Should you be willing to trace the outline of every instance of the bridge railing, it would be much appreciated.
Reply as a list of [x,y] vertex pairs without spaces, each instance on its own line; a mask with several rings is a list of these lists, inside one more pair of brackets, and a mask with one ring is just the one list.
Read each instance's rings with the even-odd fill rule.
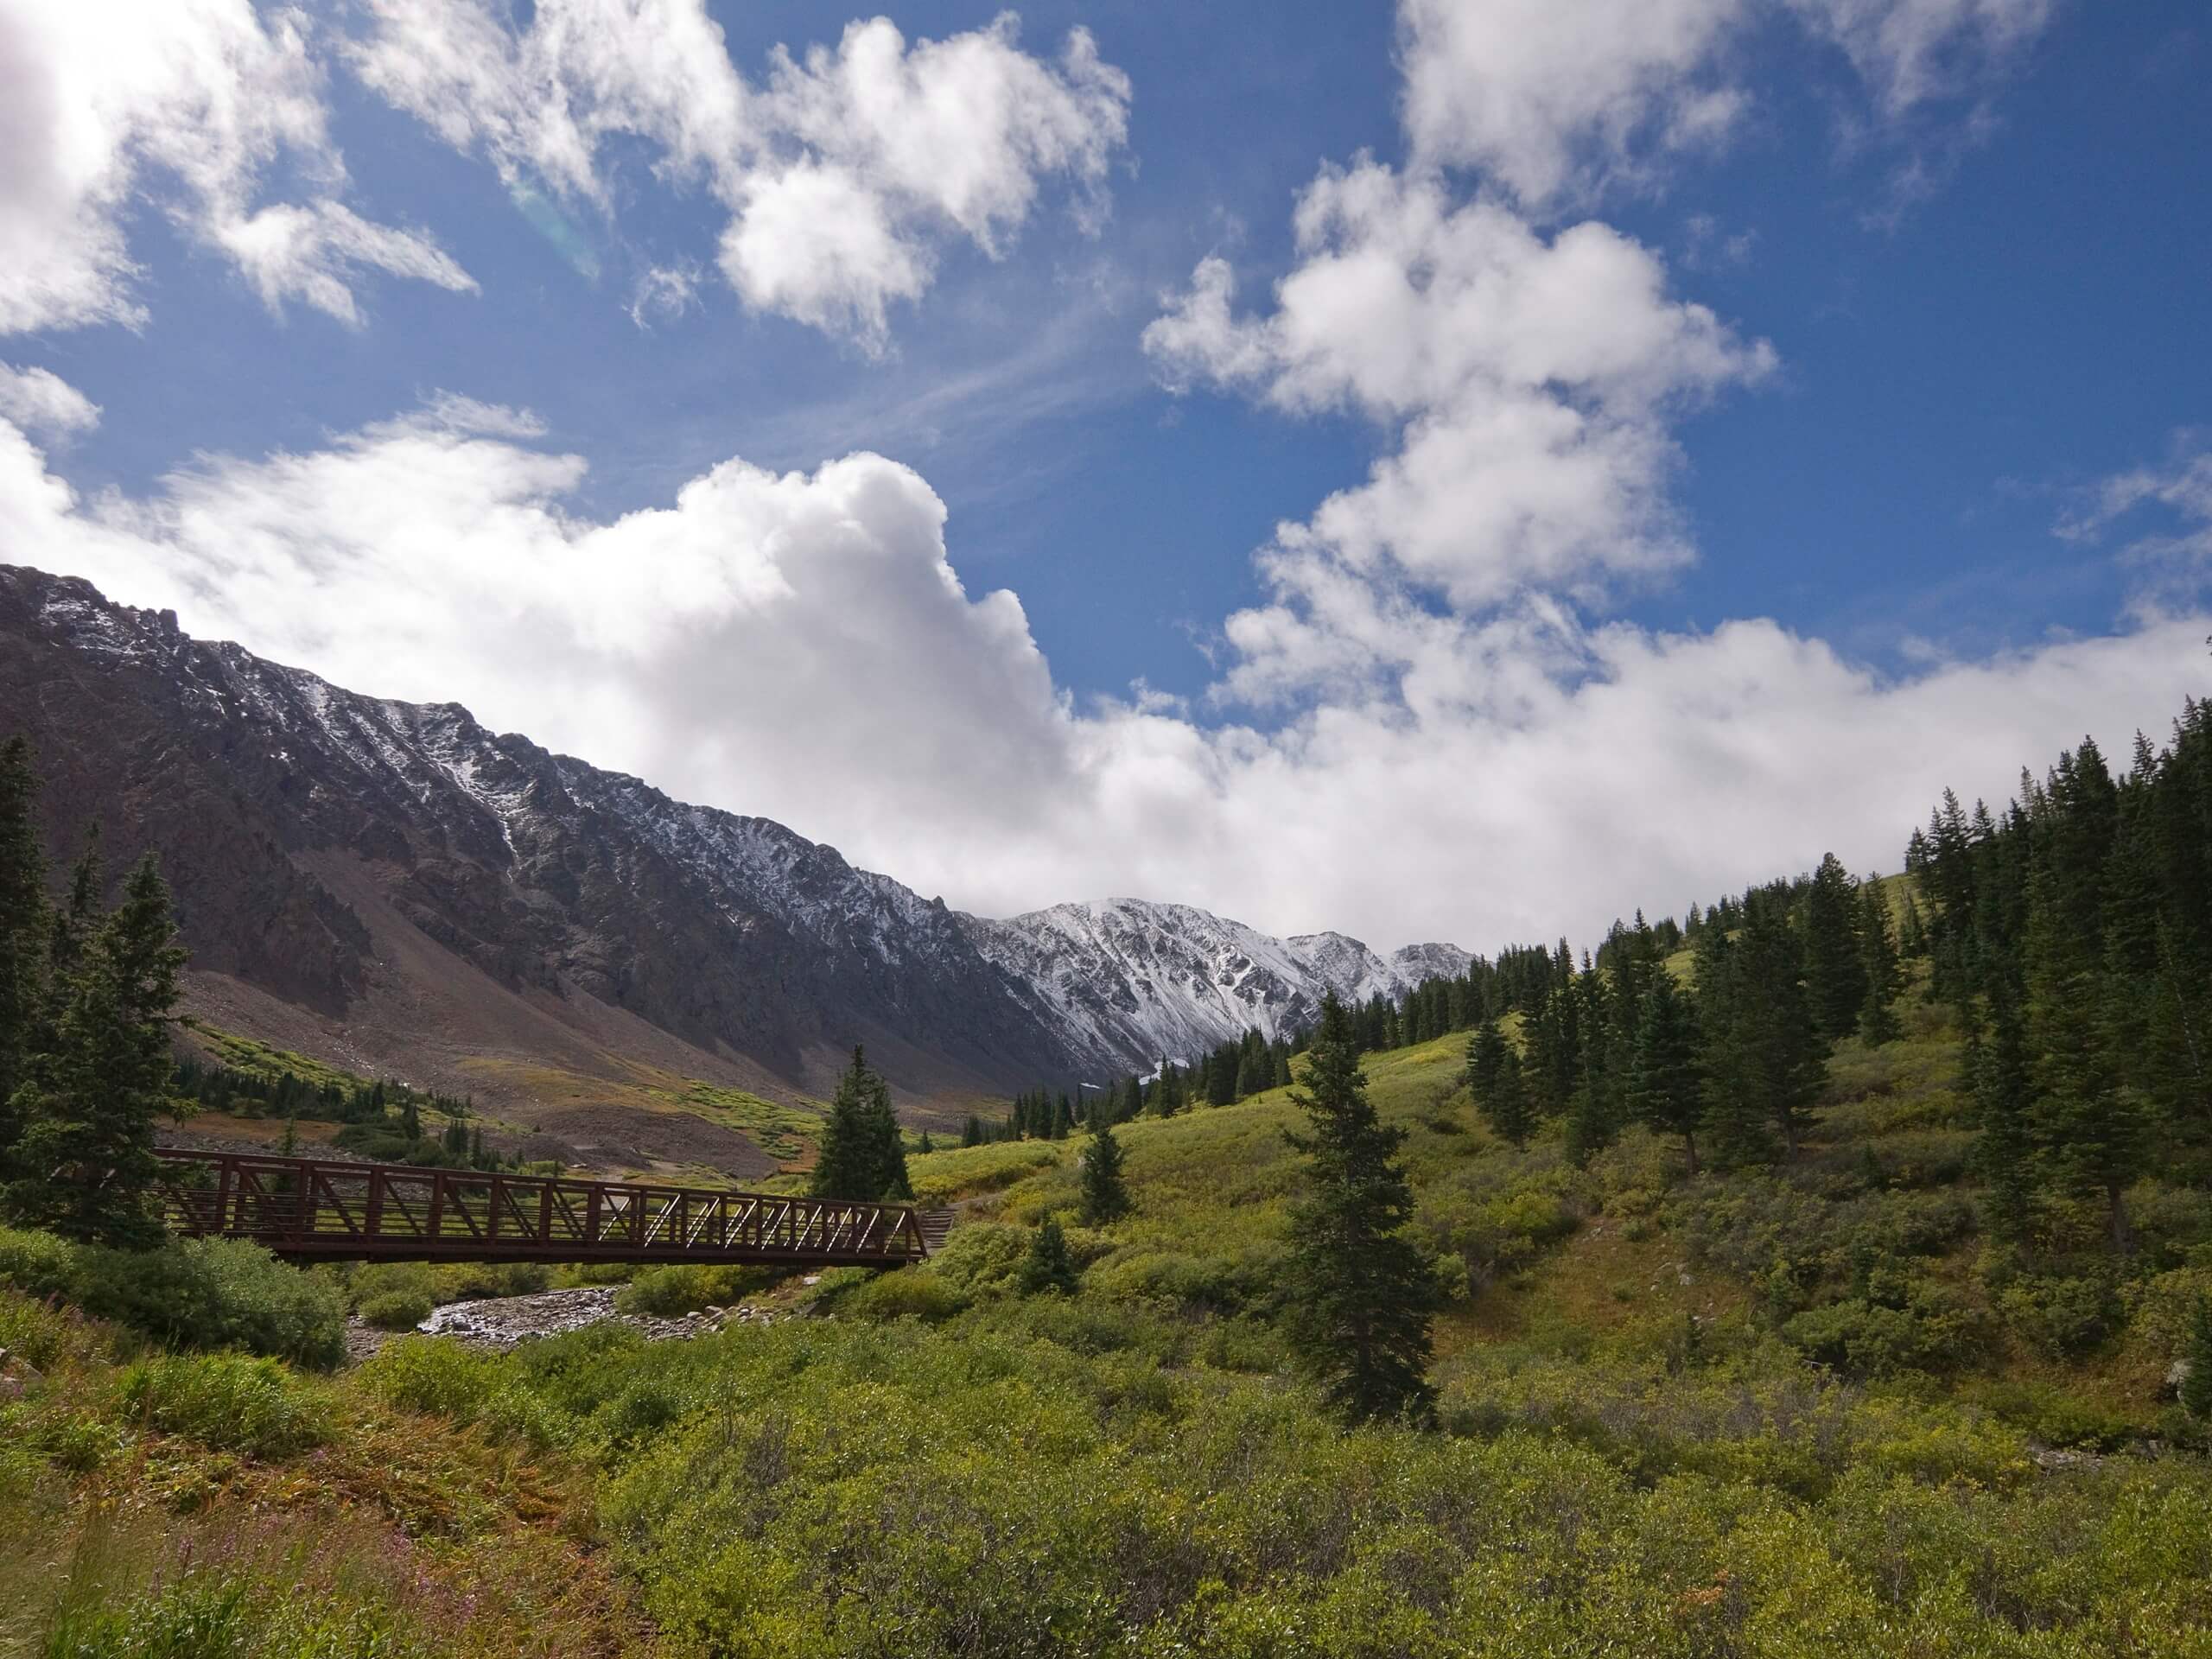
[[282,1255],[304,1258],[669,1262],[688,1261],[802,1265],[895,1265],[924,1258],[929,1249],[913,1208],[906,1205],[257,1154],[163,1148],[160,1194],[168,1227],[180,1234],[252,1238]]

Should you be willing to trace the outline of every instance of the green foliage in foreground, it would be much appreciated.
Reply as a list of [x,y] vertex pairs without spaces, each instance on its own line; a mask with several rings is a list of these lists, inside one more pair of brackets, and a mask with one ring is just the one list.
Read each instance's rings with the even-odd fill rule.
[[1194,1366],[1191,1329],[1136,1310],[1077,1316],[1062,1298],[1007,1303],[995,1329],[803,1323],[659,1346],[607,1329],[540,1344],[504,1360],[404,1338],[365,1369],[363,1387],[512,1440],[593,1448],[606,1527],[674,1651],[706,1654],[1458,1655],[1942,1652],[2035,1656],[2201,1651],[2212,1637],[2212,1480],[2196,1459],[2038,1472],[2024,1435],[1982,1415],[1794,1376],[1789,1361],[1754,1353],[1690,1373],[1615,1361],[1463,1371],[1446,1389],[1444,1434],[1385,1426],[1342,1432],[1305,1390]]
[[148,1252],[69,1245],[50,1235],[0,1228],[0,1284],[36,1297],[57,1299],[163,1343],[186,1347],[242,1349],[316,1369],[334,1365],[344,1357],[344,1299],[328,1280],[288,1267],[251,1242],[223,1239],[175,1239]]

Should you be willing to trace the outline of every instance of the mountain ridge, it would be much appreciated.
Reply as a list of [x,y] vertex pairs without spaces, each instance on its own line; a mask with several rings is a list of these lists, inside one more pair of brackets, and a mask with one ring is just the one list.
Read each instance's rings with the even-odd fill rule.
[[526,1070],[537,1046],[610,1051],[597,1066],[614,1078],[641,1046],[659,1066],[777,1094],[821,1093],[852,1042],[866,1042],[910,1103],[974,1097],[1057,1079],[1093,1080],[1195,1054],[1255,1026],[1274,1037],[1310,1019],[1323,994],[1395,995],[1440,965],[1462,971],[1470,957],[1450,944],[1411,945],[1386,957],[1338,932],[1280,939],[1194,906],[1128,898],[1072,902],[1001,919],[960,912],[772,820],[675,800],[645,780],[546,750],[519,733],[493,734],[457,702],[411,703],[353,692],[225,641],[195,640],[173,615],[114,604],[82,580],[0,565],[0,730],[22,729],[37,748],[55,844],[72,845],[99,818],[116,860],[160,851],[194,957],[194,1002],[290,1040],[340,1044],[349,1060],[391,1066],[417,1044],[439,1085],[503,1086],[472,1044]]

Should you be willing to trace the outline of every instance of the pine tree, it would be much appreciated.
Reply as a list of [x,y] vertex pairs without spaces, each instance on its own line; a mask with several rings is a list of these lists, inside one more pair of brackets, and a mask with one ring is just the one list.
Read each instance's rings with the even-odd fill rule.
[[1077,1287],[1077,1274],[1057,1216],[1048,1215],[1033,1235],[1030,1247],[1019,1271],[1019,1286],[1026,1295],[1049,1291],[1072,1295]]
[[886,1081],[867,1065],[862,1048],[855,1046],[850,1065],[842,1076],[823,1130],[809,1190],[814,1198],[871,1201],[912,1198],[912,1189],[906,1169],[903,1139]]
[[1900,956],[1906,960],[1917,960],[1928,956],[1929,946],[1921,910],[1916,897],[1908,892],[1899,927],[1898,945]]
[[1330,1406],[1352,1421],[1403,1416],[1426,1420],[1433,1412],[1434,1394],[1427,1379],[1431,1318],[1441,1300],[1438,1281],[1404,1231],[1414,1209],[1410,1187],[1395,1158],[1405,1133],[1381,1122],[1367,1096],[1351,1018],[1333,993],[1325,1000],[1309,1049],[1305,1091],[1296,1098],[1307,1114],[1311,1133],[1289,1135],[1290,1144],[1308,1158],[1309,1195],[1293,1206],[1291,1246],[1286,1277],[1287,1303],[1300,1365],[1317,1379]]
[[1821,1036],[1832,1043],[1856,1027],[1868,996],[1866,974],[1859,928],[1861,905],[1852,879],[1833,853],[1823,855],[1804,899],[1804,970],[1813,1019]]
[[2212,1420],[2212,1298],[2200,1297],[2195,1306],[2183,1357],[2186,1368],[2179,1387],[2179,1398],[2185,1409],[2200,1420]]
[[89,830],[83,849],[72,869],[67,893],[62,903],[50,911],[46,948],[45,995],[30,1041],[34,1051],[50,1051],[58,1040],[58,1025],[88,943],[99,923],[100,898],[105,884],[100,831],[96,822]]
[[1078,1160],[1083,1220],[1089,1225],[1103,1225],[1128,1214],[1132,1205],[1122,1173],[1124,1154],[1109,1122],[1102,1122],[1096,1127]]
[[1750,909],[1738,947],[1740,957],[1734,995],[1736,1020],[1733,1038],[1750,1094],[1781,1132],[1787,1156],[1795,1159],[1808,1109],[1827,1075],[1823,1047],[1802,980],[1801,959],[1796,939],[1775,906],[1763,903]]
[[72,968],[52,1046],[33,1058],[29,1078],[16,1092],[16,1109],[22,1123],[6,1206],[16,1219],[81,1241],[141,1249],[157,1240],[162,1227],[148,1198],[159,1166],[153,1155],[153,1133],[172,1071],[171,1031],[185,952],[177,944],[168,893],[150,854],[132,870],[119,905],[86,938]]
[[1670,974],[1662,971],[1654,978],[1639,1014],[1633,1056],[1627,1087],[1630,1105],[1639,1119],[1660,1133],[1681,1135],[1685,1143],[1688,1173],[1694,1177],[1700,1170],[1696,1137],[1704,1110],[1703,1083],[1699,1064],[1699,1034],[1693,1007]]
[[1535,1114],[1519,1057],[1506,1040],[1496,1020],[1485,1020],[1470,1040],[1466,1076],[1478,1109],[1494,1131],[1517,1148],[1524,1145],[1534,1126]]
[[38,785],[27,742],[15,736],[0,747],[0,1176],[4,1176],[9,1158],[22,1129],[10,1103],[24,1079],[38,1039],[47,999],[48,911],[45,857],[35,817]]
[[1859,1033],[1869,1045],[1877,1046],[1900,1038],[1904,1031],[1892,1007],[1901,985],[1897,949],[1891,931],[1888,903],[1877,878],[1861,883],[1858,936],[1866,991],[1857,1016]]
[[2034,1098],[2031,1114],[2036,1136],[2059,1184],[2077,1193],[2099,1195],[2105,1200],[2113,1245],[2122,1255],[2133,1253],[2133,1236],[2123,1196],[2149,1153],[2149,1125],[2135,1090],[2121,1086],[2102,1039],[2106,1013],[2094,957],[2061,904],[2063,887],[2049,873],[2038,870],[2031,878],[2024,957],[2028,993],[2025,1023]]
[[1167,1117],[1175,1115],[1185,1104],[1184,1081],[1179,1069],[1163,1057],[1152,1096],[1150,1109],[1156,1116]]
[[1976,1027],[1969,1024],[1964,1071],[1970,1087],[1978,1132],[1972,1156],[1973,1167],[1984,1183],[1986,1221],[1993,1237],[2013,1244],[2026,1239],[2031,1228],[2036,1179],[2036,1148],[2030,1119],[2031,1091],[2024,1039],[2019,1016],[2009,996],[2001,993],[1991,998],[1991,1030],[1986,1039]]

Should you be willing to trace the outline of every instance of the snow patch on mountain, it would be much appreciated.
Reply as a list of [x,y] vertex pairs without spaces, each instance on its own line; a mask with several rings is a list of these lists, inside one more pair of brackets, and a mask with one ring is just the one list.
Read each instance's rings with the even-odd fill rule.
[[1033,991],[1078,1046],[1122,1065],[1162,1057],[1185,1061],[1252,1028],[1277,1038],[1311,1023],[1330,991],[1350,1001],[1402,995],[1431,972],[1464,972],[1470,956],[1450,945],[1417,945],[1387,961],[1358,940],[1332,931],[1280,939],[1195,907],[1123,898],[1060,905],[1001,921],[963,917],[979,951]]
[[639,779],[547,753],[522,736],[491,734],[457,703],[415,704],[359,695],[225,642],[200,645],[179,632],[174,615],[111,605],[84,582],[41,577],[40,621],[79,651],[118,670],[149,665],[242,738],[232,764],[274,768],[283,787],[365,814],[373,802],[404,802],[408,820],[493,873],[531,915],[574,891],[575,866],[601,870],[634,902],[655,857],[688,874],[691,903],[737,926],[740,942],[779,929],[847,1007],[903,1009],[942,1046],[990,1033],[1031,1052],[1057,1051],[1096,1077],[1151,1069],[1162,1056],[1184,1062],[1254,1027],[1274,1039],[1311,1023],[1329,992],[1350,1001],[1401,996],[1430,976],[1464,974],[1471,957],[1456,945],[1424,943],[1385,956],[1336,931],[1279,938],[1193,906],[1124,898],[1060,905],[1000,921],[957,912],[772,821],[676,801]]

